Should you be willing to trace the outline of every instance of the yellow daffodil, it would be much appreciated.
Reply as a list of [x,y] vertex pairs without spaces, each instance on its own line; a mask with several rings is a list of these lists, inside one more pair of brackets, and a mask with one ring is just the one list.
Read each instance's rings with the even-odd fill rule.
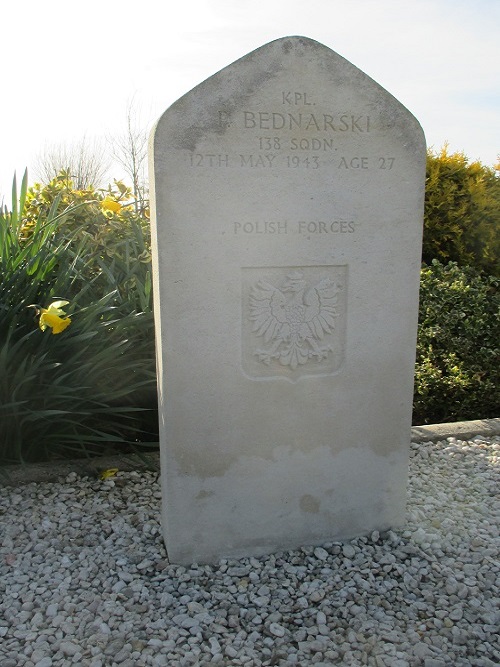
[[113,468],[105,470],[100,474],[100,479],[103,480],[116,476],[116,475],[119,471],[119,469],[117,468]]
[[71,321],[70,317],[66,317],[62,307],[68,304],[70,302],[63,300],[53,301],[47,308],[40,307],[36,305],[30,306],[36,308],[37,314],[40,314],[39,322],[39,326],[42,331],[45,331],[49,326],[52,330],[52,334],[58,334],[65,330],[70,325]]
[[59,316],[42,309],[40,317],[39,325],[41,330],[44,332],[48,325],[52,330],[52,334],[58,334],[65,330],[71,323],[71,319],[68,317],[62,318]]
[[101,201],[101,208],[105,211],[110,211],[113,213],[120,213],[122,206],[119,202],[113,199],[109,195]]

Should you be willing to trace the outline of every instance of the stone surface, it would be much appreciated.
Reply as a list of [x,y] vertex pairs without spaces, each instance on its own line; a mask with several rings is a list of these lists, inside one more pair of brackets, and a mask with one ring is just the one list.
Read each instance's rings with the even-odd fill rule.
[[384,530],[402,523],[404,516],[416,332],[425,166],[424,134],[414,117],[393,97],[353,65],[323,45],[304,37],[289,37],[269,43],[216,74],[176,102],[158,121],[151,138],[151,178],[162,467],[164,537],[172,563],[213,562],[223,556],[256,555]]
[[[371,535],[353,539],[354,558],[345,558],[341,542],[326,542],[320,550],[311,546],[279,554],[189,567],[168,564],[160,527],[160,487],[157,473],[118,472],[114,488],[101,479],[70,475],[58,483],[25,484],[16,488],[0,486],[0,667],[32,667],[45,658],[51,658],[53,667],[73,665],[132,667],[143,665],[294,664],[391,666],[397,660],[405,660],[413,667],[436,664],[458,667],[495,667],[500,656],[498,549],[500,506],[497,490],[500,458],[500,437],[478,438],[449,445],[449,440],[411,444],[407,526],[402,530],[383,532],[374,543]],[[425,550],[413,537],[420,526],[433,540]],[[195,617],[200,623],[195,633],[176,622]],[[113,589],[125,574],[130,585],[117,595]],[[57,604],[57,617],[47,617],[44,610],[51,604]],[[273,623],[286,630],[282,637],[270,631]],[[79,649],[70,659],[65,653],[71,643]],[[138,563],[152,561],[152,568],[138,570]],[[455,622],[450,617],[458,607],[464,612]]]

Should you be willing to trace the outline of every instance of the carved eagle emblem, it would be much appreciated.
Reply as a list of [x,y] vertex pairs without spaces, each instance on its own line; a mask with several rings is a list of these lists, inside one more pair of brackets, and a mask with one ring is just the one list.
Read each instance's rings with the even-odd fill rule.
[[308,286],[301,271],[295,271],[288,274],[281,285],[277,287],[264,280],[260,280],[251,288],[249,298],[249,318],[252,323],[252,331],[258,336],[262,337],[266,347],[256,349],[254,353],[260,361],[268,365],[274,359],[294,370],[300,365],[314,358],[320,361],[326,358],[333,349],[331,345],[320,345],[325,336],[335,330],[335,321],[338,316],[337,307],[339,287],[331,278],[324,278],[314,285]]

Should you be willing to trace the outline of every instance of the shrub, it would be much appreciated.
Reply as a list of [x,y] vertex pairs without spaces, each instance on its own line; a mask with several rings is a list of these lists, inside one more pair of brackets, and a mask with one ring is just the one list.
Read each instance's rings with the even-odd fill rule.
[[[109,446],[129,449],[132,445],[157,438],[154,416],[149,421],[143,417],[148,411],[154,414],[156,392],[152,314],[148,278],[150,267],[146,258],[139,258],[147,244],[138,221],[128,220],[130,230],[114,240],[115,251],[110,258],[91,234],[76,219],[91,202],[63,200],[60,191],[35,218],[22,215],[29,209],[26,174],[19,195],[14,181],[12,210],[0,213],[0,378],[0,463],[10,463],[103,453]],[[68,300],[67,311],[72,320],[71,325],[58,335],[41,331],[33,319],[32,304],[47,305],[58,298]],[[96,209],[94,224],[104,226],[101,209]],[[67,226],[74,223],[77,233],[72,237]],[[112,215],[109,219],[113,225],[120,221]],[[148,433],[146,424],[152,424],[153,434]]]
[[436,423],[494,417],[498,416],[500,405],[500,366],[499,362],[500,312],[499,279],[491,276],[482,276],[470,267],[460,267],[455,263],[449,263],[445,266],[435,260],[430,265],[422,268],[415,382],[413,424]]
[[75,190],[67,173],[63,171],[47,185],[35,184],[27,193],[22,219],[22,235],[28,238],[40,220],[46,220],[49,215],[58,215],[57,238],[68,243],[74,254],[84,254],[85,264],[80,263],[79,275],[74,277],[82,286],[91,281],[96,298],[102,296],[111,289],[118,289],[121,302],[144,312],[151,310],[151,261],[149,220],[136,214],[133,203],[128,202],[131,196],[131,190],[118,180],[105,191],[97,191],[91,187],[84,190]]
[[500,266],[498,262],[500,251],[500,179],[495,171],[477,162],[470,163],[463,153],[448,154],[446,146],[437,155],[429,151],[427,161],[423,247],[423,261],[429,265],[434,258],[443,263],[454,261],[461,266],[471,265],[487,274],[499,275]]

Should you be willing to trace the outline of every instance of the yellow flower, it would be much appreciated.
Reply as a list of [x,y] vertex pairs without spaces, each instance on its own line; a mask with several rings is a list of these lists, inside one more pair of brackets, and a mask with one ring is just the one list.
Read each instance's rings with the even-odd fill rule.
[[101,201],[101,208],[106,211],[110,211],[114,213],[120,213],[122,206],[120,203],[108,196]]
[[52,328],[52,334],[58,334],[65,330],[70,324],[71,320],[69,317],[63,318],[48,312],[42,309],[39,324],[41,330],[44,331],[48,327]]
[[65,314],[61,307],[67,305],[69,301],[56,301],[51,303],[48,308],[41,308],[40,311],[39,327],[44,332],[48,326],[52,329],[52,334],[58,334],[65,330],[70,324],[72,320],[68,317],[61,317]]
[[110,469],[104,470],[100,475],[100,480],[105,480],[111,477],[114,477],[119,472],[119,468],[112,468]]

